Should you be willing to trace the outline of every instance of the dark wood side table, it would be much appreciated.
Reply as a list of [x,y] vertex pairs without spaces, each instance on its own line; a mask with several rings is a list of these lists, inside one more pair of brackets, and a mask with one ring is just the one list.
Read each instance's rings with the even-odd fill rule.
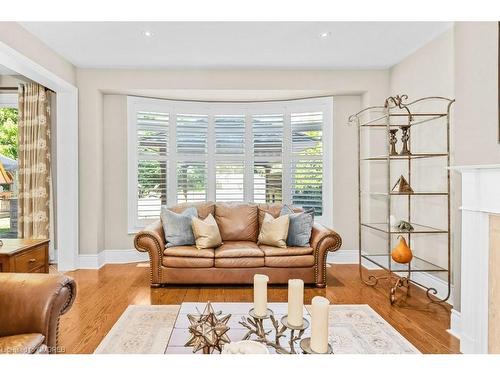
[[3,246],[0,246],[0,272],[29,273],[49,273],[49,258],[48,254],[49,240],[21,239],[2,239]]

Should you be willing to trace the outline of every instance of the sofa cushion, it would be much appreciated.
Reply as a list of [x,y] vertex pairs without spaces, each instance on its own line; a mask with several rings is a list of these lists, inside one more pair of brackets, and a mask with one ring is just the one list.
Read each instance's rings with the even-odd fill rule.
[[193,207],[197,209],[199,219],[204,219],[210,214],[215,215],[215,203],[211,201],[206,202],[192,202],[180,203],[176,205],[169,207],[168,209],[176,213],[182,213],[186,208]]
[[42,334],[34,333],[28,333],[24,334],[0,337],[0,354],[29,354],[36,353],[43,344],[45,338]]
[[192,228],[195,238],[196,244],[196,248],[200,249],[213,248],[220,246],[222,243],[221,235],[216,222],[211,213],[203,220],[196,217],[192,219]]
[[215,216],[223,242],[230,241],[249,241],[256,242],[258,235],[258,212],[257,205],[248,203],[243,203],[229,202],[227,203],[216,203],[215,210]]
[[164,250],[164,256],[175,257],[181,257],[202,258],[207,258],[214,259],[214,249],[198,249],[194,246],[177,246],[175,247],[169,247]]
[[193,207],[186,208],[182,213],[178,213],[174,212],[162,206],[161,213],[161,221],[163,226],[166,243],[166,247],[170,247],[188,245],[195,245],[195,240],[191,225],[192,218],[197,216],[197,210]]
[[[258,212],[259,232],[261,227],[265,216],[265,213],[268,213],[275,218],[279,217],[281,213],[281,211],[284,206],[282,203],[275,203],[271,204],[258,204]],[[294,206],[290,206],[294,213],[295,212],[304,212],[303,208]]]
[[258,245],[262,244],[284,248],[288,247],[287,246],[286,241],[289,228],[289,223],[290,219],[288,215],[281,216],[277,218],[273,218],[269,213],[265,213],[265,217],[261,227],[260,232],[258,238]]
[[258,247],[256,243],[248,241],[227,241],[219,247],[215,249],[215,259],[224,258],[228,258],[251,257],[264,257],[264,252]]
[[241,257],[237,258],[215,258],[215,268],[247,268],[264,267],[265,263],[264,257]]
[[164,256],[162,260],[162,264],[166,267],[177,268],[209,268],[214,266],[214,258],[190,257],[180,257]]
[[288,215],[290,220],[289,224],[289,228],[288,235],[285,243],[289,246],[309,246],[310,239],[311,237],[312,227],[314,223],[314,209],[306,210],[303,212],[294,212],[290,206],[286,205],[282,208],[280,215]]
[[313,248],[309,247],[293,247],[281,248],[272,246],[264,245],[259,245],[259,247],[264,253],[266,257],[285,256],[309,255],[313,254]]
[[310,267],[314,266],[314,255],[299,255],[295,256],[279,256],[265,257],[265,266],[268,267]]

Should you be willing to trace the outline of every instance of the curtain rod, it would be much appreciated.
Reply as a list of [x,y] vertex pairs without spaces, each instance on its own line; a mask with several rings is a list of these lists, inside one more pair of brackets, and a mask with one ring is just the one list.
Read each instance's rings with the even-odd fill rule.
[[6,90],[13,91],[13,90],[17,91],[18,89],[18,87],[0,87],[0,90]]

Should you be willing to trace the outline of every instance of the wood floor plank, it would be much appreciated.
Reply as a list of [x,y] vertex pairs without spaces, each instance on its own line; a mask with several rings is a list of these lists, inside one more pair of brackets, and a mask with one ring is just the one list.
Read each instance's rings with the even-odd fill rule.
[[[135,264],[122,264],[120,265],[107,265],[98,270],[79,270],[66,273],[76,279],[78,289],[75,303],[70,311],[61,318],[59,344],[69,353],[92,353],[127,307],[132,304],[180,304],[184,302],[251,302],[253,298],[252,286],[170,286],[163,288],[149,288],[149,267],[139,267]],[[367,304],[379,314],[423,353],[459,353],[459,341],[445,330],[449,329],[451,305],[430,303],[421,289],[412,286],[409,297],[393,306],[388,301],[388,284],[381,283],[375,287],[370,287],[363,284],[359,277],[358,267],[354,265],[334,265],[327,268],[327,288],[322,289],[306,286],[304,293],[304,302],[309,305],[313,297],[318,295],[326,297],[334,304]],[[287,288],[283,286],[270,286],[268,292],[269,302],[287,302]]]

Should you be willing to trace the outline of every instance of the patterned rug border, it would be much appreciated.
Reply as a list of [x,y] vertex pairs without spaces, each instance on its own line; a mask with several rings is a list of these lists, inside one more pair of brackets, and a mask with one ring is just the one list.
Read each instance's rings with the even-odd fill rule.
[[[181,305],[128,305],[127,307],[95,350],[94,354],[120,354],[115,352],[111,353],[107,349],[114,344],[113,340],[116,340],[116,336],[122,335],[121,331],[125,328],[127,321],[134,310],[146,310],[158,312],[163,312],[163,310],[176,309],[175,314],[175,318],[170,327],[166,327],[166,331],[169,334],[164,337],[168,337],[167,342],[170,338],[175,322],[178,317]],[[160,350],[163,352],[164,348]]]

